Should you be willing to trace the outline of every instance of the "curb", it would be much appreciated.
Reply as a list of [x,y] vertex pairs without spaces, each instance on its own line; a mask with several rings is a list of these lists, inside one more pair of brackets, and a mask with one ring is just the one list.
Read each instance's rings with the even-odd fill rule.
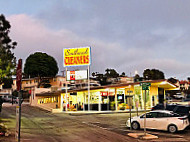
[[[75,116],[82,115],[87,115],[100,114],[109,114],[122,113],[130,113],[129,111],[115,111],[101,112],[102,111],[98,112],[91,112],[85,111],[87,112],[63,112],[63,113]],[[131,111],[131,113],[137,113],[136,112],[136,111]],[[144,110],[139,110],[141,111],[137,111],[140,112],[144,112]],[[149,111],[148,109],[147,111]]]
[[138,139],[148,140],[153,139],[158,139],[158,136],[157,136],[150,134],[146,133],[146,135],[143,134],[145,133],[128,133],[128,136]]

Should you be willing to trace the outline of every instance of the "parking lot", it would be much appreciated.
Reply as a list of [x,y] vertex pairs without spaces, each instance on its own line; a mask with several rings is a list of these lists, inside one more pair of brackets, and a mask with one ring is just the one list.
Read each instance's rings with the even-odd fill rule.
[[[21,136],[21,141],[39,141],[43,142],[48,141],[54,142],[69,141],[86,141],[84,142],[93,141],[116,141],[114,142],[121,141],[144,141],[146,140],[141,140],[128,137],[127,134],[133,132],[143,132],[143,130],[131,130],[126,127],[125,123],[129,116],[129,113],[124,113],[102,114],[67,114],[63,113],[53,114],[47,111],[34,107],[32,107],[27,104],[22,104],[22,113]],[[1,114],[1,121],[6,124],[11,132],[11,135],[8,137],[1,137],[0,141],[15,141],[14,137],[15,127],[15,105],[8,104],[4,104]],[[148,130],[147,132],[158,136],[160,139],[150,140],[146,141],[190,141],[190,128],[188,128],[184,131],[178,132],[174,134],[169,133],[164,131]],[[136,112],[131,115],[136,115]]]
[[[86,120],[84,116],[78,116],[81,120],[85,121],[85,123],[93,127],[99,127],[102,129],[103,129],[117,133],[125,136],[129,133],[142,133],[144,132],[143,129],[139,130],[131,130],[128,128],[126,128],[126,124],[125,126],[126,121],[129,117],[129,113],[115,113],[113,114],[106,114],[92,115],[88,116],[88,120],[87,118]],[[148,133],[155,135],[159,137],[159,139],[149,141],[190,141],[190,135],[189,137],[190,132],[190,128],[188,128],[184,131],[181,131],[174,134],[172,134],[166,131],[152,130],[147,130],[147,134]],[[137,114],[135,113],[131,116],[135,116]]]

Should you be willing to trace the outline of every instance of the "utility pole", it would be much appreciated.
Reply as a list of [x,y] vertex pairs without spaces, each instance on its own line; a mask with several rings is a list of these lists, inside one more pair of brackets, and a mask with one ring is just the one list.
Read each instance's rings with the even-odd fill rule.
[[145,91],[145,96],[144,107],[145,111],[144,124],[144,135],[146,135],[146,89]]
[[146,91],[150,89],[149,88],[151,85],[151,83],[143,82],[142,83],[141,81],[140,86],[142,86],[142,90],[145,91],[145,95],[144,98],[145,96],[144,103],[144,108],[145,112],[144,119],[144,135],[146,135],[146,98],[147,100],[146,94],[147,96]]
[[17,90],[19,93],[19,103],[17,107],[16,105],[16,128],[15,137],[17,142],[20,142],[20,136],[21,120],[21,99],[22,95],[21,91],[22,77],[22,59],[19,59],[17,69],[16,73],[17,72],[16,78]]

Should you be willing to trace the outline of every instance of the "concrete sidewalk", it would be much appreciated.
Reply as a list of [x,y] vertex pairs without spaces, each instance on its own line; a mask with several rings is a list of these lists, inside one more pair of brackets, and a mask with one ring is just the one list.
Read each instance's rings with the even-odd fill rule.
[[[117,111],[73,111],[61,112],[59,113],[64,113],[72,115],[83,115],[98,114],[107,114],[122,113],[130,113],[130,112],[129,110],[119,110]],[[134,108],[132,111],[131,109],[131,114],[132,113],[137,113],[137,112]],[[139,113],[144,112],[144,110],[138,110],[138,114]],[[146,110],[149,111],[151,110]]]
[[156,136],[151,134],[145,133],[147,134],[143,133],[128,133],[128,136],[138,139],[150,140],[151,139],[158,139],[158,136]]

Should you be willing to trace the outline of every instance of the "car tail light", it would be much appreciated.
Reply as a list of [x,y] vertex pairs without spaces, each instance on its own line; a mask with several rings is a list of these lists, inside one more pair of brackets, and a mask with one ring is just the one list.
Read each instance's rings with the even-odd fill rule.
[[177,119],[183,120],[187,119],[187,117],[181,117],[183,118],[179,118]]

